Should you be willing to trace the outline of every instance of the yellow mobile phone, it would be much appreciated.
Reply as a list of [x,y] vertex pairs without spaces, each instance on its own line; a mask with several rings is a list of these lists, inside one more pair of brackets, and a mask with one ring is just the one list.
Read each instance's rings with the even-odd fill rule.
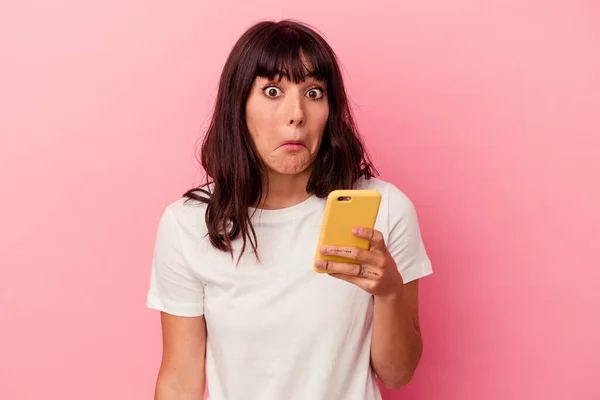
[[[350,246],[365,249],[369,249],[369,241],[352,235],[352,228],[360,226],[373,229],[376,221],[381,200],[381,194],[376,190],[335,190],[328,195],[318,245],[316,250],[315,261],[322,260],[357,263],[357,261],[338,256],[325,256],[320,253],[319,248],[325,245],[340,246]],[[313,269],[320,274],[328,272],[318,268],[313,264]]]

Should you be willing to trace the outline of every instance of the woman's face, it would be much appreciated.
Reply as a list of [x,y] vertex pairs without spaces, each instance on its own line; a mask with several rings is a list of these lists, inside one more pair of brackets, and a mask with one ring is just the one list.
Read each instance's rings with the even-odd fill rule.
[[305,81],[297,84],[284,78],[271,81],[262,77],[257,77],[253,83],[246,105],[246,120],[248,128],[258,153],[268,169],[269,173],[286,174],[298,174],[309,169],[318,152],[328,119],[329,109],[325,83],[310,77],[306,77]]

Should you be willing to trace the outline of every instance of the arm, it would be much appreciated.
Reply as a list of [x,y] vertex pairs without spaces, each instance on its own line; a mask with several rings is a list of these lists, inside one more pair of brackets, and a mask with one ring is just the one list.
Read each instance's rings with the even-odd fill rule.
[[[389,276],[394,283],[385,291],[374,295],[374,318],[373,337],[371,345],[371,362],[374,370],[385,387],[389,389],[394,389],[406,384],[411,380],[420,361],[423,349],[419,320],[418,301],[418,293],[419,279],[431,273],[431,265],[422,240],[416,209],[410,199],[395,186],[391,186],[388,195],[388,224],[389,234],[387,246],[389,266]],[[399,277],[396,271],[402,272]]]
[[395,389],[409,382],[415,371],[421,357],[423,347],[418,318],[418,279],[408,283],[394,293],[386,297],[375,296],[373,337],[371,344],[371,362],[373,369],[383,384],[388,389]]
[[169,207],[164,213],[159,223],[151,272],[150,286],[147,297],[147,304],[149,308],[160,311],[161,319],[163,348],[162,359],[155,389],[155,400],[203,400],[205,388],[205,369],[206,325],[204,315],[204,285],[187,263],[185,255],[185,248],[178,220]]
[[371,237],[371,250],[367,251],[351,247],[326,246],[320,250],[326,255],[344,254],[345,257],[362,261],[360,265],[338,262],[316,261],[316,266],[327,270],[331,276],[356,284],[374,296],[374,324],[371,345],[371,364],[378,377],[386,388],[395,389],[409,382],[415,371],[422,353],[422,344],[418,318],[418,279],[405,284],[394,260],[385,246],[381,232],[361,227],[356,236],[367,238]]
[[432,273],[431,265],[422,241],[415,208],[408,198],[394,186],[389,193],[389,208],[396,211],[389,213],[389,232],[387,245],[381,231],[357,226],[352,232],[358,237],[369,240],[369,251],[354,247],[334,246],[324,246],[320,250],[323,255],[336,255],[359,261],[358,265],[355,263],[316,261],[315,265],[319,268],[327,270],[330,276],[355,284],[374,296],[374,311],[373,334],[371,344],[371,365],[380,380],[387,389],[395,389],[410,381],[420,360],[423,346],[420,331],[418,313],[418,279]]
[[162,359],[156,385],[155,400],[203,400],[205,391],[205,360],[206,338],[206,326],[204,316],[192,317],[181,317],[161,312],[161,319],[163,342],[163,350]]

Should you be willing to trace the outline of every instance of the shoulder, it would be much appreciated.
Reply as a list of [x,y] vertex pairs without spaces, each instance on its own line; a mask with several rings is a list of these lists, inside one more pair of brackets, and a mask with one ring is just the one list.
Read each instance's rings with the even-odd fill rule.
[[402,190],[392,183],[378,178],[372,178],[368,179],[362,178],[357,183],[357,189],[377,190],[381,193],[382,199],[380,209],[395,215],[400,216],[413,213],[414,211],[414,206],[411,200]]
[[206,211],[206,204],[198,201],[193,200],[188,198],[182,197],[167,204],[166,209],[169,212],[177,219],[187,220],[191,217],[194,217],[201,214],[203,218]]
[[204,236],[206,232],[205,214],[207,205],[204,203],[183,197],[171,202],[165,207],[162,218],[169,218],[176,227],[183,239],[190,239],[195,240],[200,236]]

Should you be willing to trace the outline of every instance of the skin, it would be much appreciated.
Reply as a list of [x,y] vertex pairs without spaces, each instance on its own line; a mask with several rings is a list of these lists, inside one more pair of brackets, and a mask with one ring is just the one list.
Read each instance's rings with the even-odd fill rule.
[[155,389],[155,400],[200,400],[204,398],[205,388],[205,360],[206,338],[206,325],[204,316],[194,317],[180,317],[161,312],[161,322],[163,345],[162,358]]
[[[297,84],[284,79],[272,81],[258,76],[252,86],[246,105],[247,125],[256,148],[267,169],[269,186],[265,188],[266,195],[256,206],[266,209],[278,209],[292,206],[308,198],[305,188],[326,127],[329,109],[325,83],[309,77]],[[357,227],[353,234],[371,240],[371,246],[368,251],[350,247],[327,247],[320,250],[324,254],[336,254],[362,261],[364,270],[361,276],[357,276],[359,266],[355,264],[331,262],[317,266],[327,270],[332,279],[342,279],[367,291],[374,296],[374,327],[371,348],[371,362],[373,369],[386,388],[394,389],[410,382],[421,356],[422,346],[418,317],[418,281],[404,283],[379,231]],[[163,340],[163,355],[155,392],[155,400],[199,400],[203,398],[205,383],[206,324],[204,317],[181,317],[161,313]],[[286,141],[301,141],[301,145],[285,146]]]
[[[254,82],[246,107],[247,124],[255,146],[268,171],[270,184],[268,195],[260,206],[264,208],[278,209],[294,205],[308,197],[305,188],[326,127],[329,110],[325,83],[308,77],[304,82],[296,84],[285,79],[274,81],[259,77]],[[344,248],[336,247],[322,249],[323,254],[335,254],[363,261],[364,275],[357,277],[357,265],[331,262],[326,266],[331,276],[359,286],[374,296],[375,304],[374,329],[371,351],[372,367],[386,388],[394,389],[410,382],[422,354],[422,343],[418,319],[418,280],[405,285],[395,263],[388,250],[379,231],[358,227],[353,231],[356,236],[370,239],[371,245],[369,251],[348,247]],[[304,145],[300,149],[288,150],[282,144],[290,140],[301,140]]]
[[[311,165],[318,153],[328,119],[329,108],[325,83],[308,76],[303,83],[296,84],[285,79],[271,81],[262,77],[256,77],[246,104],[247,126],[258,153],[265,165],[268,172],[269,188],[264,188],[267,195],[259,206],[260,208],[273,209],[288,207],[308,198],[305,188],[312,169]],[[301,141],[302,145],[295,148],[283,145],[288,141]]]
[[422,340],[419,322],[418,303],[418,279],[405,284],[394,260],[387,248],[381,231],[362,227],[355,227],[352,232],[355,236],[370,240],[370,248],[365,250],[354,247],[325,246],[320,249],[322,255],[338,255],[349,259],[361,261],[361,264],[326,261],[318,261],[314,264],[319,268],[325,270],[334,278],[343,280],[358,286],[374,296],[374,325],[371,346],[371,363],[374,371],[387,389],[396,389],[408,383],[412,378],[422,355]]

